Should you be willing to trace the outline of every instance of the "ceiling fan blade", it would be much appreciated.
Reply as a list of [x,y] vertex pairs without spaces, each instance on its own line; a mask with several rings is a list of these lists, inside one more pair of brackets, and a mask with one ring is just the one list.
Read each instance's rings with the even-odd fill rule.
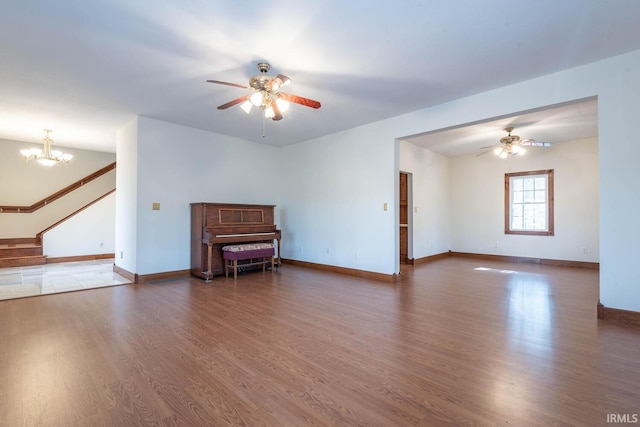
[[481,153],[475,155],[475,157],[477,157],[481,156],[490,152],[492,150],[488,150],[486,151],[485,151]]
[[220,84],[225,85],[242,88],[246,89],[250,89],[250,87],[243,85],[227,82],[220,81],[214,80],[207,80],[207,82],[212,83]]
[[277,96],[287,101],[295,103],[309,107],[317,109],[321,107],[321,103],[317,101],[310,99],[302,97],[281,92],[277,92]]
[[481,150],[488,149],[500,146],[500,144],[495,144],[493,145],[481,147],[480,148]]
[[526,146],[541,147],[549,147],[553,144],[550,142],[540,142],[530,139],[522,141],[520,145]]
[[271,108],[272,108],[274,112],[274,116],[272,118],[273,121],[278,121],[282,119],[283,117],[279,108],[277,104],[277,102],[273,101],[271,103]]
[[291,83],[291,79],[285,75],[279,74],[277,76],[270,81],[270,85],[269,85],[272,90],[278,90],[284,86],[285,86],[290,83]]
[[233,106],[241,103],[249,99],[251,95],[245,95],[245,96],[235,99],[225,104],[218,106],[217,109],[226,109]]

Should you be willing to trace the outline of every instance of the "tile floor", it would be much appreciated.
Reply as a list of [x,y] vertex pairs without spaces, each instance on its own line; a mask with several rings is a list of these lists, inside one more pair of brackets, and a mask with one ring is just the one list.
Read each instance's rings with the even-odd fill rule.
[[56,263],[34,266],[0,268],[0,300],[10,299],[86,289],[130,283],[131,282],[113,271],[114,259],[101,259],[99,260]]

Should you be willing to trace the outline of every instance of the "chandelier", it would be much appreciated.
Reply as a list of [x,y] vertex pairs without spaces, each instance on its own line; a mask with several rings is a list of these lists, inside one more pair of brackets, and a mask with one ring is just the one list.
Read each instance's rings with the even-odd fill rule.
[[32,159],[36,160],[39,165],[50,167],[59,164],[61,161],[67,163],[74,157],[70,154],[64,154],[60,151],[52,150],[53,141],[49,136],[52,130],[48,129],[44,129],[45,137],[43,138],[44,146],[43,150],[35,148],[21,150],[20,152],[24,157],[27,162]]

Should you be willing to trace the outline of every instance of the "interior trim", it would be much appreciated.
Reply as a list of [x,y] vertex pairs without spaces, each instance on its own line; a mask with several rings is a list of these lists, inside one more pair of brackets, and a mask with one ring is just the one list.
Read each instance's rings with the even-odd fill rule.
[[442,259],[451,256],[451,251],[447,252],[414,259],[413,260],[413,264],[416,265],[422,264]]
[[138,274],[133,273],[129,271],[114,264],[113,267],[113,271],[118,274],[124,277],[134,283],[139,283],[138,280]]
[[4,245],[13,246],[20,244],[36,244],[36,238],[4,238],[0,239],[0,245]]
[[297,260],[287,259],[282,259],[283,264],[290,264],[315,269],[358,277],[368,279],[390,283],[400,282],[400,274],[396,273],[392,274],[387,274],[343,267],[329,265]]
[[588,262],[568,260],[560,260],[539,258],[521,257],[513,256],[495,255],[471,253],[459,252],[449,252],[453,256],[457,256],[478,259],[519,263],[529,263],[562,267],[570,267],[585,268],[599,270],[600,263],[596,262]]
[[101,169],[79,180],[51,195],[29,206],[0,206],[0,213],[31,213],[64,196],[81,187],[87,183],[94,180],[116,168],[116,162],[114,162]]
[[42,243],[42,239],[44,234],[52,229],[88,208],[110,195],[116,191],[116,189],[112,189],[106,193],[87,204],[80,208],[41,231],[37,233],[35,240],[36,244],[41,245]]
[[46,264],[55,263],[67,262],[88,261],[93,260],[114,258],[116,254],[112,253],[108,253],[104,254],[83,255],[77,256],[55,257],[46,257]]
[[597,307],[598,319],[616,322],[617,323],[632,325],[640,325],[640,312],[618,309],[614,308],[606,307],[600,302],[598,302]]
[[185,270],[179,270],[166,272],[154,273],[149,274],[141,275],[136,274],[136,283],[148,283],[156,281],[171,279],[186,277],[189,277],[191,274],[191,269]]

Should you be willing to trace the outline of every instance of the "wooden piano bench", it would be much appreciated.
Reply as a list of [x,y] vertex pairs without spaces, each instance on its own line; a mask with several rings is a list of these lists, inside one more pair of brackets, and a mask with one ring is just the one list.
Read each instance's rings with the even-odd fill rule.
[[[275,251],[273,243],[250,243],[248,244],[229,245],[222,248],[223,253],[223,257],[225,261],[225,277],[228,277],[229,269],[233,268],[234,280],[237,280],[238,267],[245,267],[257,265],[262,265],[263,272],[266,271],[266,265],[270,262],[272,273],[275,267],[274,258]],[[239,264],[238,261],[246,261]]]

